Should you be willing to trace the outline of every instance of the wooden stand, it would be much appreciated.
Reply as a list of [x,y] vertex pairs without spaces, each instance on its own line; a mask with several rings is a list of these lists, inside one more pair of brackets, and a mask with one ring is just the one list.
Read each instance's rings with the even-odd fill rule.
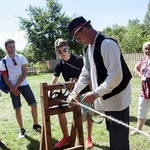
[[[69,150],[75,150],[73,149],[80,150],[84,150],[84,143],[83,132],[82,119],[81,110],[80,106],[75,106],[71,108],[65,105],[63,106],[60,101],[61,101],[60,99],[50,100],[49,101],[48,95],[48,91],[53,91],[55,90],[68,88],[71,89],[74,87],[74,82],[66,82],[62,84],[55,84],[47,85],[47,83],[40,83],[40,95],[42,111],[42,126],[41,137],[40,146],[40,150],[52,150],[52,142],[51,127],[51,123],[50,116],[62,113],[73,112],[73,119],[70,136],[71,137],[70,142],[67,148]],[[78,137],[78,146],[75,146],[76,136]],[[65,98],[64,96],[63,101]]]

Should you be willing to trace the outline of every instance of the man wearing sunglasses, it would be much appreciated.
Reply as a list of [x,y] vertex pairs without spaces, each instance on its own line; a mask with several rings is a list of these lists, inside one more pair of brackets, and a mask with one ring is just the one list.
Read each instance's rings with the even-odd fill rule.
[[[77,80],[81,72],[83,65],[83,58],[80,56],[75,55],[70,53],[69,51],[69,47],[66,41],[65,40],[60,38],[61,39],[57,39],[54,44],[55,50],[55,51],[60,57],[60,58],[56,64],[54,70],[54,76],[51,82],[53,85],[53,83],[57,83],[59,77],[61,73],[65,81],[69,81],[72,79]],[[57,144],[56,142],[55,148],[61,148],[69,143],[70,138],[68,132],[67,121],[66,117],[64,113],[60,114],[58,114],[59,121],[61,129],[63,133],[63,137]],[[86,121],[87,132],[86,147],[88,148],[92,148],[92,141],[91,137],[92,127],[92,122],[90,119]],[[82,94],[90,90],[88,85],[80,94]],[[83,110],[84,113],[87,110]],[[90,106],[89,104],[88,106]]]
[[38,124],[37,105],[37,104],[33,93],[30,87],[26,78],[27,74],[27,66],[26,68],[27,61],[25,57],[23,55],[15,53],[15,41],[11,39],[9,39],[5,41],[5,49],[7,50],[8,56],[7,54],[4,58],[6,61],[6,67],[5,65],[2,61],[0,69],[1,67],[2,74],[4,78],[5,82],[10,89],[10,98],[11,96],[13,106],[15,110],[16,116],[20,129],[19,138],[24,138],[25,136],[25,130],[23,126],[21,110],[21,106],[20,93],[21,93],[27,102],[30,107],[31,105],[31,110],[34,124],[33,125],[33,129],[38,130],[42,129],[40,128],[42,127]]

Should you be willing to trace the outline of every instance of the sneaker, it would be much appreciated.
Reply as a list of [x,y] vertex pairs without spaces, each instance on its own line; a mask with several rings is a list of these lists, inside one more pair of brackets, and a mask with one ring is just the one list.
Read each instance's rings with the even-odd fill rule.
[[23,127],[20,131],[19,136],[19,138],[24,138],[25,136],[25,129]]
[[55,148],[58,148],[56,149],[61,148],[69,144],[70,138],[71,137],[63,137],[59,142],[55,144]]
[[141,133],[136,130],[134,130],[129,134],[132,135],[140,134]]
[[86,148],[92,148],[93,147],[92,140],[91,138],[86,138]]
[[34,124],[33,127],[34,131],[35,130],[41,131],[41,126],[38,124]]

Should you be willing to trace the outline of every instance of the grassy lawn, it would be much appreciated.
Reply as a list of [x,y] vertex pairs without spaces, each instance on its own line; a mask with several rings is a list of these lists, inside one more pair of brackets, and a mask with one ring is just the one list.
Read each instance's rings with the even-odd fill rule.
[[[23,104],[22,110],[24,127],[26,130],[27,135],[26,138],[22,139],[18,139],[19,129],[19,127],[16,121],[15,115],[9,95],[10,94],[6,94],[2,93],[2,97],[0,100],[0,139],[7,145],[8,149],[13,150],[38,150],[39,148],[40,143],[40,138],[41,136],[39,132],[36,132],[32,130],[33,123],[30,111],[30,108],[22,97],[22,106]],[[99,125],[100,124],[94,124],[93,129],[92,136],[94,145],[93,150],[108,150],[109,148],[109,139],[107,130],[105,128],[105,121],[103,121],[103,123]],[[35,95],[38,105],[38,110],[39,124],[42,124],[41,106],[40,101],[40,94],[39,83],[42,82],[46,82],[50,83],[50,82],[52,78],[52,74],[50,73],[46,73],[48,74],[44,74],[35,76],[31,76],[27,77],[27,78],[32,89]],[[137,120],[137,116],[138,98],[140,86],[140,79],[136,78],[131,79],[132,95],[132,102],[130,106],[130,125],[134,127],[136,127]],[[134,136],[130,136],[130,144],[131,150],[149,150],[150,148],[150,144],[149,146],[150,139],[146,137],[143,135],[136,135]],[[62,136],[58,122],[57,117],[57,115],[55,115],[51,117],[52,134],[53,140],[53,144],[57,142]],[[72,118],[72,113],[67,113],[68,123],[68,127],[70,130]],[[148,119],[143,129],[144,132],[149,132],[150,120]],[[83,122],[84,134],[84,139],[86,136],[85,124]],[[62,79],[59,81],[62,82]]]

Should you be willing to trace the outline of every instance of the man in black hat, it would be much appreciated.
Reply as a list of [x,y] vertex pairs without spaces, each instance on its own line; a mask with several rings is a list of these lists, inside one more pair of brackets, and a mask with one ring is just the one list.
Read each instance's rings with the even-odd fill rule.
[[[118,45],[117,41],[97,31],[91,26],[90,21],[86,21],[82,16],[76,18],[69,24],[68,28],[70,32],[77,41],[86,45],[85,50],[85,63],[77,83],[76,83],[72,93],[70,95],[67,100],[68,102],[72,102],[74,97],[87,85],[91,82],[93,91],[86,93],[82,101],[89,103],[95,103],[95,109],[100,110],[104,110],[106,115],[110,116],[127,124],[129,124],[129,107],[131,100],[131,91],[130,84],[131,74],[126,64],[120,51],[119,45]],[[110,150],[129,150],[129,129],[111,120],[106,118],[106,127],[109,132],[110,140]]]

